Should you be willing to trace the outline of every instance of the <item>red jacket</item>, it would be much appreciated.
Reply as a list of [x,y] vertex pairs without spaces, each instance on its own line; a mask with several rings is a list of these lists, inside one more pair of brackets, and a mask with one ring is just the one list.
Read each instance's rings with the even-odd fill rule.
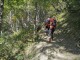
[[50,27],[51,25],[53,29],[54,28],[56,27],[56,20],[54,18],[50,18],[50,20],[46,23],[45,24],[49,29]]

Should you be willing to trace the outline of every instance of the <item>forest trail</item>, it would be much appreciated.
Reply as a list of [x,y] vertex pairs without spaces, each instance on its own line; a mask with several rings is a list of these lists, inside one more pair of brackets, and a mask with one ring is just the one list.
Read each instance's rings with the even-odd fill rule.
[[[73,43],[76,41],[71,42],[71,41],[67,39],[66,41],[65,37],[61,36],[61,38],[57,32],[59,31],[57,29],[54,34],[54,40],[50,43],[47,42],[47,36],[44,35],[46,34],[42,34],[41,39],[39,43],[33,45],[33,47],[31,47],[31,49],[29,51],[31,50],[31,52],[33,55],[32,59],[28,59],[31,60],[80,60],[80,49],[76,47],[77,46]],[[55,35],[58,34],[58,36]]]

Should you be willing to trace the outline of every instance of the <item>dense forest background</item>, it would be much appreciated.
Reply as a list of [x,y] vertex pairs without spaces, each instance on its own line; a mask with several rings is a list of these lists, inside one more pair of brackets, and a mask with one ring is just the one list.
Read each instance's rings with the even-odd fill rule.
[[56,38],[60,38],[64,37],[66,40],[70,40],[75,42],[75,45],[77,40],[78,42],[80,35],[80,27],[79,29],[80,25],[80,0],[0,0],[0,60],[24,60],[25,52],[24,53],[25,48],[29,48],[28,46],[35,42],[36,37],[37,33],[36,29],[38,25],[43,26],[43,24],[44,20],[50,16],[55,16],[57,20],[57,26],[56,31],[58,28],[58,31],[56,35],[55,34]]

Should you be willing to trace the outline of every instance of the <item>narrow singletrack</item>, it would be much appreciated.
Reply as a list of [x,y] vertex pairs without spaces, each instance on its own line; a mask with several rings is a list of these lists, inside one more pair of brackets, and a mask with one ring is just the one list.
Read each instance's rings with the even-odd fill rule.
[[46,34],[41,34],[41,39],[39,43],[35,44],[33,48],[31,49],[34,54],[33,53],[33,58],[31,59],[28,60],[80,60],[80,49],[78,48],[73,44],[75,42],[71,42],[71,41],[67,39],[67,41],[62,35],[60,38],[59,34],[57,37],[56,34],[58,34],[58,30],[56,30],[54,34],[54,40],[50,43],[48,43],[47,38],[48,37],[44,35]]

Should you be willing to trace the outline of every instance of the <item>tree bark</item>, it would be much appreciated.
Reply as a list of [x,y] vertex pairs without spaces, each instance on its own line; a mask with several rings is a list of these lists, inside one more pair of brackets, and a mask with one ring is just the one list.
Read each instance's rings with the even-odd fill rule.
[[2,33],[2,25],[3,19],[2,21],[3,16],[3,12],[4,0],[0,0],[0,36]]
[[36,26],[37,14],[37,2],[35,2],[35,13],[34,24],[34,35],[36,35]]

